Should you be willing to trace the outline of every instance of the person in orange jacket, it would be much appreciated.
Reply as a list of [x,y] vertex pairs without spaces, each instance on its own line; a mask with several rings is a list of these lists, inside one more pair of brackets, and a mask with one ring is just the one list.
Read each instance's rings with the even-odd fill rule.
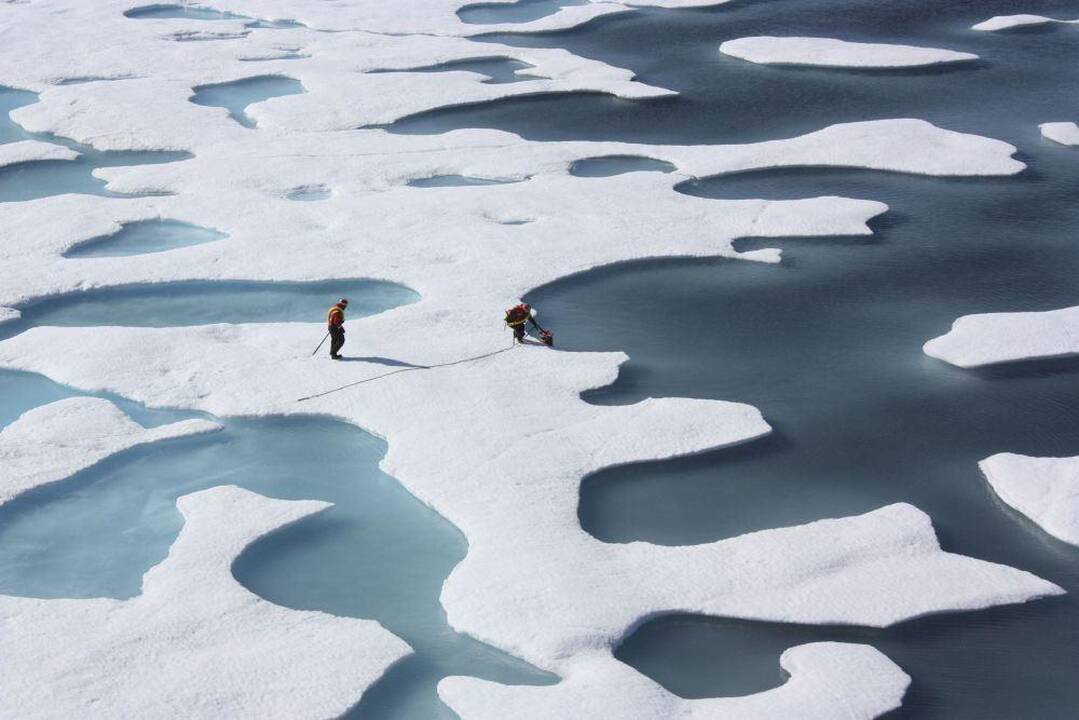
[[344,328],[345,316],[345,311],[348,305],[348,300],[344,297],[328,310],[327,321],[329,334],[331,338],[330,351],[330,357],[335,360],[341,359],[339,352],[345,342],[345,332]]
[[505,324],[513,330],[515,342],[524,342],[526,325],[529,323],[540,332],[540,339],[542,343],[549,346],[553,345],[553,334],[543,328],[535,321],[531,307],[524,302],[507,310],[505,314]]

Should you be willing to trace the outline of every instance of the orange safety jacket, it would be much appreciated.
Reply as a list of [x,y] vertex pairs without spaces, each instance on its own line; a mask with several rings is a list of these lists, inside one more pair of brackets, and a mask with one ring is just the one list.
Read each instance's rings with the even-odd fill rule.
[[330,308],[327,314],[327,322],[329,327],[338,327],[342,326],[345,320],[344,308],[339,305],[335,305]]
[[518,305],[506,311],[505,321],[508,326],[515,327],[522,325],[529,321],[531,318],[529,311],[525,310],[524,305]]

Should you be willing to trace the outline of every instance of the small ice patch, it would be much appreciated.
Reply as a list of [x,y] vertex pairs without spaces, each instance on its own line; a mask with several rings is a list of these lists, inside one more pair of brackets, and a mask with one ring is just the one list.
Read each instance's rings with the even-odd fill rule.
[[976,31],[991,32],[1003,31],[1015,29],[1039,27],[1050,24],[1079,24],[1079,19],[1073,20],[1062,20],[1034,14],[1016,14],[1011,15],[994,16],[989,19],[973,25],[971,29]]
[[1057,358],[1079,355],[1079,306],[1043,312],[988,313],[962,316],[955,321],[950,331],[925,343],[923,349],[926,354],[963,368],[1026,360]]
[[128,256],[161,252],[172,249],[205,243],[223,239],[229,235],[210,229],[174,220],[149,220],[123,224],[120,230],[114,234],[98,237],[76,244],[64,253],[64,257],[107,257]]
[[852,42],[822,37],[787,37],[762,36],[735,39],[724,42],[720,47],[721,53],[759,64],[815,66],[837,68],[859,68],[870,69],[919,67],[976,60],[978,56],[970,53],[941,49],[901,45]]
[[1030,519],[1048,533],[1065,542],[1079,546],[1079,457],[1043,458],[1007,453],[1001,453],[980,461],[979,466],[993,489],[1002,501]]
[[1066,146],[1079,146],[1079,126],[1074,122],[1048,122],[1039,125],[1040,133],[1047,139]]

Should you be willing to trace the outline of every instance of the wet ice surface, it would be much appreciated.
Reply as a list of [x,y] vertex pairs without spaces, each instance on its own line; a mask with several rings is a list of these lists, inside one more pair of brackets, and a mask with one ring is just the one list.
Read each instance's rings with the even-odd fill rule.
[[130,223],[123,225],[119,231],[111,235],[91,239],[75,246],[65,253],[65,257],[110,257],[136,255],[157,252],[224,239],[227,235],[217,231],[182,222],[170,220],[156,220]]
[[213,107],[221,107],[227,109],[231,118],[244,127],[255,128],[258,123],[245,112],[250,105],[276,97],[298,94],[305,92],[303,85],[299,81],[289,77],[274,75],[266,75],[225,83],[205,85],[194,88],[195,92],[190,101],[196,104]]

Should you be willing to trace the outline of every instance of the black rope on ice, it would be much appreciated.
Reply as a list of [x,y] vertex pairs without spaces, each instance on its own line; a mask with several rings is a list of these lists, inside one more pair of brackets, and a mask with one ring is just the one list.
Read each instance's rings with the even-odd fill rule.
[[327,391],[300,398],[295,402],[300,402],[321,397],[359,385],[371,382],[404,372],[442,368],[476,361],[494,356],[514,349],[517,345],[505,348],[480,355],[449,362],[425,366],[415,366],[403,368],[372,377],[357,381]]

